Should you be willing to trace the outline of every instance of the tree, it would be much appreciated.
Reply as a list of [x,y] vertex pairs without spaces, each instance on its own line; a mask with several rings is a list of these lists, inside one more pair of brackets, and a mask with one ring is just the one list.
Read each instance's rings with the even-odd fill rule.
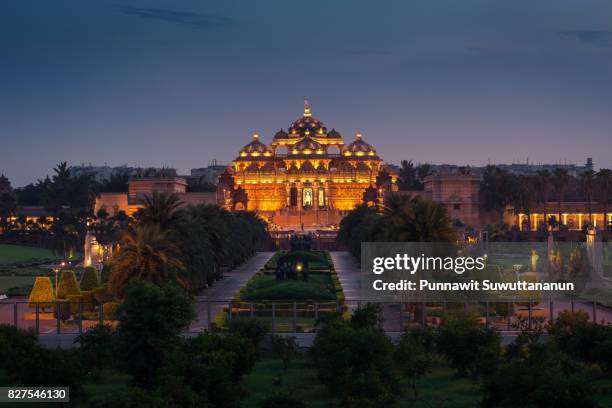
[[472,316],[461,314],[448,316],[440,327],[437,339],[438,351],[447,358],[451,366],[457,370],[462,377],[468,375],[474,379],[486,377],[494,371],[501,354],[500,337],[496,330],[482,325]]
[[311,349],[311,355],[319,377],[323,383],[327,384],[331,391],[340,393],[346,402],[354,398],[371,405],[365,406],[386,406],[391,404],[398,390],[398,382],[394,359],[394,346],[382,330],[370,327],[354,328],[351,324],[338,319],[329,321],[318,331]]
[[181,215],[179,210],[181,203],[177,195],[162,193],[155,191],[150,195],[145,195],[141,200],[143,207],[138,210],[135,215],[136,220],[144,224],[157,224],[163,230],[167,229],[175,225],[178,221]]
[[402,337],[398,345],[395,353],[395,357],[399,370],[405,374],[409,379],[416,399],[417,395],[417,386],[418,382],[431,368],[435,360],[433,333],[429,328],[407,331]]
[[551,173],[547,170],[537,170],[536,182],[538,190],[538,202],[543,203],[543,207],[544,223],[547,228],[549,223],[548,214],[548,202],[550,197],[550,193],[552,188],[551,179]]
[[592,207],[593,197],[596,183],[595,172],[591,170],[587,170],[580,175],[580,186],[585,198],[587,202],[589,218],[589,227],[593,226]]
[[513,190],[507,192],[512,198],[512,202],[515,208],[515,212],[523,212],[527,215],[528,229],[531,229],[531,214],[538,200],[539,179],[537,177],[524,175],[520,175],[516,177],[516,182],[513,186]]
[[555,168],[553,172],[551,180],[554,191],[557,199],[558,205],[558,216],[557,220],[560,227],[563,225],[562,218],[562,211],[561,206],[565,196],[568,187],[570,182],[570,177],[566,169],[562,168]]
[[274,353],[282,360],[284,369],[286,370],[297,351],[298,346],[295,337],[291,336],[283,336],[275,335],[272,340]]
[[452,220],[448,217],[446,209],[442,204],[416,197],[397,195],[391,195],[385,201],[385,205],[382,212],[382,239],[397,242],[453,242],[456,238],[456,232],[452,225]]
[[79,345],[78,351],[79,357],[86,371],[94,377],[98,377],[103,370],[115,366],[115,361],[117,350],[117,338],[116,333],[110,325],[97,325],[84,332],[77,337],[74,342]]
[[533,407],[537,408],[558,407],[581,407],[594,408],[599,406],[593,399],[594,391],[581,371],[580,367],[572,362],[568,357],[559,351],[554,342],[545,342],[523,343],[520,347],[524,350],[508,355],[498,369],[485,378],[483,386],[484,396],[481,407]]
[[0,219],[10,217],[15,211],[17,207],[17,201],[15,193],[12,188],[10,183],[3,173],[0,177]]
[[596,180],[597,189],[599,193],[599,202],[603,205],[604,226],[607,227],[609,226],[608,217],[608,206],[612,192],[612,170],[608,169],[600,169],[595,176]]
[[422,185],[419,181],[417,177],[417,172],[412,161],[402,160],[400,166],[397,183],[400,190],[418,190],[422,189]]
[[484,209],[488,210],[495,211],[499,214],[500,225],[504,225],[504,213],[507,206],[511,203],[512,199],[510,192],[514,190],[515,179],[513,175],[502,169],[496,166],[488,165],[485,169],[481,183],[480,192]]
[[116,296],[121,297],[124,285],[132,278],[140,278],[156,284],[161,285],[176,278],[178,271],[184,269],[178,249],[169,239],[167,233],[163,231],[155,223],[145,225],[138,225],[132,230],[125,232],[120,241],[120,247],[112,259],[112,270],[109,282],[111,289]]
[[179,287],[173,284],[168,284],[161,288],[151,283],[141,280],[134,280],[125,287],[125,296],[117,312],[119,320],[117,331],[118,339],[119,355],[125,363],[125,370],[132,375],[135,383],[146,388],[151,388],[154,384],[157,369],[165,362],[168,355],[173,352],[180,341],[182,331],[186,329],[195,317],[195,313],[192,299]]

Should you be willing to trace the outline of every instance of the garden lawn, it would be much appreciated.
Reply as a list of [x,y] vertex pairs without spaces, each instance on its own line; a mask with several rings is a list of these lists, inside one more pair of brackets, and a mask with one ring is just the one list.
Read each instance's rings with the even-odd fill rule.
[[[326,256],[326,251],[294,251],[297,252],[311,252],[320,258],[320,262],[309,262],[309,267],[312,269],[329,269],[331,265],[328,262]],[[266,269],[272,270],[276,269],[278,259],[282,256],[288,253],[290,251],[277,251],[272,257],[265,265]]]
[[40,248],[24,246],[0,244],[0,265],[9,265],[17,263],[33,262],[49,260],[50,261],[57,260],[58,258],[51,250],[44,248]]
[[[250,408],[255,408],[260,400],[275,390],[288,392],[306,402],[308,408],[327,408],[335,399],[326,386],[319,382],[316,370],[310,363],[309,358],[300,358],[291,362],[289,368],[285,371],[280,360],[274,359],[265,359],[257,363],[252,373],[245,377],[242,385],[246,395],[241,402],[241,407]],[[402,387],[403,393],[397,400],[397,407],[403,407],[407,406],[419,408],[442,407],[478,407],[481,397],[480,390],[468,380],[457,377],[454,370],[447,367],[437,367],[420,382],[418,388],[418,399],[415,398],[407,380],[402,380]],[[283,378],[279,385],[274,385],[279,383],[279,378]]]
[[289,300],[335,301],[336,297],[331,278],[329,273],[310,273],[308,281],[298,280],[288,280],[278,281],[273,274],[266,274],[260,277],[253,279],[245,288],[240,300],[243,301],[255,301],[272,300],[276,301]]
[[0,294],[4,294],[8,289],[13,288],[20,287],[28,285],[33,285],[35,278],[34,276],[0,276]]

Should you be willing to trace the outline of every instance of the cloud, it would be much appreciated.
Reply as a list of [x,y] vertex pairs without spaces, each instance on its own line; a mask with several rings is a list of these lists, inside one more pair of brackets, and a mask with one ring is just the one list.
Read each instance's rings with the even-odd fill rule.
[[579,41],[581,43],[593,46],[607,48],[612,48],[612,31],[590,30],[577,30],[575,31],[563,31],[558,33],[567,38]]
[[119,11],[127,15],[173,23],[192,29],[210,29],[225,25],[230,23],[230,19],[222,16],[206,15],[192,12],[178,11],[166,9],[128,6],[116,6]]

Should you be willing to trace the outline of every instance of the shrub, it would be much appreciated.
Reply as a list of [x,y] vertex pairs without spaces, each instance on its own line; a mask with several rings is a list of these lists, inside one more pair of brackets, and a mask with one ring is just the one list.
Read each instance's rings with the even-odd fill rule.
[[58,349],[47,349],[40,345],[34,332],[21,330],[9,325],[0,325],[0,379],[0,383],[13,386],[66,386],[70,387],[71,397],[79,394],[81,381],[81,370],[78,360],[74,354],[69,351]]
[[170,406],[174,406],[162,392],[155,392],[151,393],[136,387],[131,387],[126,389],[115,392],[105,393],[95,396],[88,401],[87,406],[91,408],[136,408],[140,407],[157,408],[166,408]]
[[594,408],[599,406],[593,399],[594,390],[582,373],[580,367],[572,363],[565,354],[559,351],[554,342],[522,344],[523,352],[514,354],[500,365],[498,369],[485,379],[483,386],[484,396],[481,406],[486,408],[491,407],[532,407],[537,408],[560,407],[575,407]]
[[437,343],[439,352],[445,356],[453,368],[457,369],[460,375],[469,375],[475,379],[482,377],[494,371],[501,352],[500,341],[500,336],[494,329],[486,327],[480,324],[477,319],[471,316],[460,314],[446,318],[438,331]]
[[228,360],[230,367],[231,377],[234,382],[239,382],[242,377],[251,371],[255,364],[257,359],[257,350],[255,346],[249,339],[235,335],[221,336],[209,333],[203,333],[185,342],[185,350],[192,355],[203,353],[226,352],[230,358]]
[[32,290],[29,296],[28,302],[28,306],[32,308],[36,308],[36,303],[38,303],[40,308],[49,308],[54,306],[54,302],[55,298],[51,281],[49,277],[36,277]]
[[66,299],[69,303],[69,309],[71,314],[74,315],[78,316],[80,312],[80,304],[82,303],[83,299],[81,294],[77,294],[73,295],[71,294],[66,296]]
[[258,408],[278,408],[283,407],[302,408],[306,408],[306,404],[299,398],[294,396],[287,392],[277,392],[268,396],[267,396],[258,403]]
[[273,338],[273,350],[276,355],[282,360],[284,368],[287,369],[291,361],[295,355],[297,351],[298,347],[295,337],[291,336],[283,336],[275,335]]
[[[317,332],[311,351],[313,362],[318,371],[318,375],[322,382],[327,384],[332,392],[339,392],[347,398],[357,396],[359,388],[356,384],[362,379],[369,377],[379,382],[380,386],[370,390],[367,398],[372,399],[380,398],[384,400],[388,397],[392,398],[397,393],[398,387],[394,358],[394,347],[390,340],[381,330],[369,328],[362,328],[356,329],[341,320],[332,320]],[[374,404],[369,406],[378,406]]]
[[80,286],[81,290],[88,291],[92,290],[95,288],[100,286],[100,280],[98,274],[98,272],[96,268],[90,266],[85,268],[83,273],[81,277]]
[[91,311],[94,307],[94,303],[95,299],[92,291],[81,291],[81,293],[83,304],[83,310],[87,311]]
[[67,299],[67,295],[76,295],[80,294],[80,289],[74,271],[70,270],[65,270],[61,272],[57,292],[57,299]]
[[[168,395],[173,399],[175,406],[208,407],[238,407],[241,394],[239,386],[232,381],[231,376],[232,371],[231,364],[237,357],[231,353],[223,350],[210,351],[193,350],[187,341],[170,355],[167,361],[160,370],[158,382],[161,386],[164,395]],[[250,344],[247,339],[242,340]]]
[[236,317],[229,322],[229,329],[230,333],[247,338],[256,346],[258,346],[270,330],[270,326],[269,322],[253,318],[241,317]]
[[102,308],[104,319],[112,320],[116,320],[117,318],[117,311],[119,307],[120,303],[118,302],[107,302],[105,303],[104,303]]
[[367,303],[366,305],[362,306],[355,310],[351,319],[351,326],[356,329],[365,328],[381,328],[383,320],[382,319],[382,309],[380,304]]
[[102,370],[112,367],[116,354],[116,335],[110,325],[97,325],[81,334],[75,339],[75,343],[79,344],[78,354],[84,368],[95,376],[99,375]]
[[110,263],[106,262],[105,264],[104,262],[100,275],[100,279],[101,283],[107,283],[110,277],[111,272],[112,268]]
[[119,340],[119,356],[130,363],[125,366],[127,372],[133,376],[135,383],[150,388],[154,382],[156,371],[163,363],[168,355],[172,353],[181,339],[181,332],[188,327],[195,316],[193,302],[183,289],[173,284],[161,288],[149,282],[138,280],[133,280],[124,288],[125,296],[117,311],[119,322],[117,331]]
[[64,299],[57,299],[56,302],[54,310],[54,315],[57,319],[59,316],[60,320],[64,321],[69,319],[71,315],[70,310],[70,303],[68,300]]
[[104,285],[93,289],[93,294],[96,301],[97,303],[101,305],[107,302],[113,301],[114,299],[107,285]]

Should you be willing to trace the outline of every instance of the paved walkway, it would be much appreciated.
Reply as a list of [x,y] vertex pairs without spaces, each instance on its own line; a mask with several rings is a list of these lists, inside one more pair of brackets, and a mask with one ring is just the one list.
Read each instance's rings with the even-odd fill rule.
[[190,327],[190,331],[200,331],[208,328],[209,318],[214,321],[215,316],[232,300],[234,294],[240,290],[246,283],[272,256],[274,252],[260,252],[243,264],[231,271],[225,273],[224,278],[205,290],[202,294],[195,297],[197,317]]
[[343,289],[345,295],[346,303],[350,311],[356,309],[359,304],[361,296],[361,290],[360,267],[353,257],[349,252],[335,251],[330,252],[333,263]]

